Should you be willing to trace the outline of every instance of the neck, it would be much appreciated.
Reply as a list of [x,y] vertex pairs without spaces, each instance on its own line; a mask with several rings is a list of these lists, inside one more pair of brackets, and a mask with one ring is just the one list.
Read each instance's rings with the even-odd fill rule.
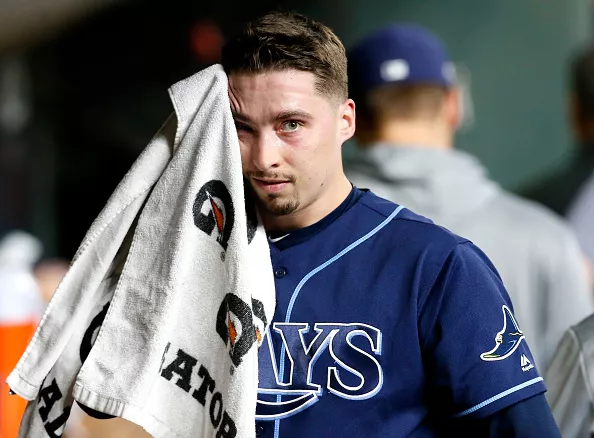
[[422,121],[392,121],[378,127],[373,139],[373,144],[378,142],[389,144],[424,147],[425,148],[448,149],[453,147],[453,133],[442,124],[434,122]]
[[324,218],[339,206],[346,198],[352,189],[352,185],[342,171],[337,180],[332,186],[327,188],[322,195],[309,204],[298,208],[295,212],[282,216],[275,215],[270,213],[264,209],[260,209],[260,215],[264,226],[266,230],[282,231],[289,231],[304,228],[317,222]]

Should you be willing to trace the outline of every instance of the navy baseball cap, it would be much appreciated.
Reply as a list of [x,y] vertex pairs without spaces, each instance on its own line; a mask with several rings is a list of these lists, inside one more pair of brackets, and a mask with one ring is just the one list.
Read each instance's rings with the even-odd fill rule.
[[454,68],[448,57],[445,47],[439,38],[423,27],[411,24],[395,24],[377,30],[367,36],[347,52],[348,64],[349,88],[351,97],[361,97],[374,88],[388,84],[422,84],[448,87],[453,85],[455,78]]

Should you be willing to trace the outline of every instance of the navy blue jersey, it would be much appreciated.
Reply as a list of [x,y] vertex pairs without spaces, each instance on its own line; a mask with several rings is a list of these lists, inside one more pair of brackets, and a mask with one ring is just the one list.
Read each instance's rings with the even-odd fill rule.
[[278,438],[323,436],[334,437],[361,436],[370,437],[435,437],[440,424],[455,418],[484,418],[546,390],[535,366],[525,338],[514,316],[511,302],[495,269],[485,255],[470,242],[393,203],[355,189],[329,224],[290,245],[271,244],[271,255],[276,281],[276,312],[259,353],[259,390],[257,412],[257,435]]

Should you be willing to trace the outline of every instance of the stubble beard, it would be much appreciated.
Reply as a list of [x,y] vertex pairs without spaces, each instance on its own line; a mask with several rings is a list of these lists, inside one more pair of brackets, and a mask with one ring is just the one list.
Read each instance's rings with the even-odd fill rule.
[[258,206],[262,211],[274,216],[284,216],[292,213],[297,210],[300,205],[300,198],[297,191],[286,195],[273,193],[259,193],[256,187],[253,186],[250,179],[250,176],[263,178],[264,177],[286,179],[293,185],[293,189],[295,189],[296,180],[294,176],[277,173],[267,172],[249,172],[243,176],[250,181],[252,192],[255,196]]
[[265,197],[258,196],[258,203],[263,210],[272,215],[277,216],[284,216],[292,213],[297,210],[300,204],[299,198],[296,194],[289,197],[273,194],[268,194],[263,196]]

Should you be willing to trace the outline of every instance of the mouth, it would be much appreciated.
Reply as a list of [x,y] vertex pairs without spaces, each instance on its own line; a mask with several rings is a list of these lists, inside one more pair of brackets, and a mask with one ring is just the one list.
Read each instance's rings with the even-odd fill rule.
[[289,180],[272,180],[266,179],[252,178],[255,184],[262,190],[269,193],[276,193],[281,191],[287,187],[290,182]]

